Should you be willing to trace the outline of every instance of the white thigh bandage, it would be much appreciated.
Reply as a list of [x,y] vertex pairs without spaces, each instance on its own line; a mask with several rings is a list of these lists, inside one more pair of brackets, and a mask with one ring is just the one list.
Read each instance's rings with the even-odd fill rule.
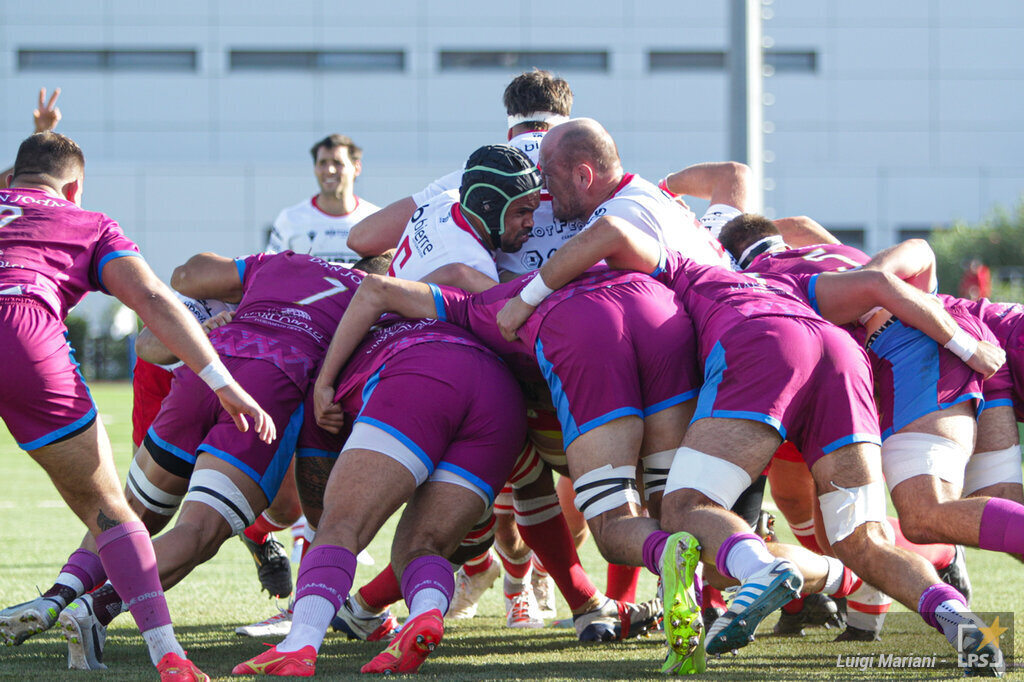
[[587,520],[628,503],[640,505],[640,496],[636,486],[636,467],[627,465],[613,468],[608,464],[579,476],[574,483],[574,489],[576,493],[575,506]]
[[709,455],[688,447],[681,447],[675,453],[664,492],[666,496],[675,491],[688,488],[696,490],[726,509],[731,509],[739,497],[750,485],[752,481],[749,475],[740,467],[723,459]]
[[1019,444],[1002,450],[976,453],[968,461],[965,473],[962,494],[965,496],[992,485],[1003,483],[1022,484],[1021,451]]
[[652,494],[664,491],[676,450],[668,450],[650,454],[642,458],[644,491],[645,500],[650,500]]
[[131,463],[127,480],[127,488],[138,501],[146,508],[154,513],[166,516],[172,516],[182,501],[183,496],[170,494],[159,488],[149,480],[140,465],[134,459]]
[[885,490],[883,482],[879,481],[852,488],[842,488],[832,484],[837,490],[823,494],[818,497],[826,534],[831,544],[837,543],[852,534],[858,526],[868,522],[886,523],[887,514]]
[[916,476],[925,475],[937,477],[952,484],[959,490],[963,485],[965,468],[968,460],[968,452],[954,441],[936,435],[917,433],[902,433],[891,436],[883,442],[881,449],[883,472],[890,491],[900,483]]
[[246,498],[231,479],[226,475],[213,469],[196,469],[191,478],[189,490],[184,498],[184,502],[200,502],[214,509],[227,521],[235,535],[239,534],[255,521],[255,516]]
[[342,450],[361,449],[370,450],[392,458],[404,466],[413,476],[417,486],[422,485],[427,479],[431,473],[424,462],[407,446],[394,436],[379,427],[361,422],[357,422],[354,427]]

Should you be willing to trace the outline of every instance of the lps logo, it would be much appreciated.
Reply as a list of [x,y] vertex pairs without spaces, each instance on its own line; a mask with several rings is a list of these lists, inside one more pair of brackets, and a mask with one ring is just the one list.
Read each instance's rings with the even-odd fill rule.
[[1000,672],[1005,670],[1005,663],[1000,645],[1000,638],[1009,628],[1001,625],[999,616],[995,616],[991,625],[986,626],[983,622],[975,623],[962,623],[957,626],[957,663],[959,667],[978,669],[985,668]]

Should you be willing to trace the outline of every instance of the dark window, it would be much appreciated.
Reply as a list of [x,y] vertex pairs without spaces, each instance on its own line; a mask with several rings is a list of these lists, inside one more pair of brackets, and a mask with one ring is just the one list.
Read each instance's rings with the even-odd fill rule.
[[722,51],[651,51],[648,55],[649,71],[703,70],[717,70],[724,69],[726,65],[726,53]]
[[864,228],[853,226],[826,226],[829,231],[844,244],[853,247],[864,250],[866,245],[866,232]]
[[777,72],[815,72],[817,65],[817,53],[812,51],[765,50],[763,57],[765,65],[770,66]]
[[364,51],[346,50],[330,51],[244,50],[231,50],[229,60],[231,70],[270,70],[275,69],[298,70],[351,71],[403,71],[405,66],[405,52],[398,50]]
[[18,51],[18,60],[19,70],[122,70],[149,71],[195,71],[197,66],[197,54],[195,50],[133,50],[129,49],[107,50],[97,50],[61,49],[57,50],[37,49],[23,49]]
[[[728,64],[728,52],[717,50],[669,51],[652,50],[648,54],[648,71],[713,70],[724,70]],[[763,57],[765,65],[775,70],[787,72],[816,71],[817,61],[817,52],[811,51],[765,50]]]
[[948,228],[948,225],[938,224],[932,225],[906,225],[899,227],[897,231],[898,241],[902,241],[915,238],[927,240],[929,239],[933,231],[940,231]]
[[565,70],[609,71],[609,53],[605,51],[478,51],[443,50],[440,53],[440,70],[514,69],[525,70],[535,67],[555,71]]

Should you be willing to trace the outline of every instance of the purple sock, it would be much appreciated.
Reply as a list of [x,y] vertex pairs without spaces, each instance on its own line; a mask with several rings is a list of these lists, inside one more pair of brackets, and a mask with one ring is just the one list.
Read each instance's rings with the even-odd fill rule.
[[979,538],[979,547],[983,549],[1018,554],[1024,553],[1024,506],[1009,500],[998,498],[991,498],[985,506],[982,514]]
[[69,558],[67,562],[61,570],[62,573],[69,573],[77,577],[85,587],[85,592],[90,592],[100,586],[106,581],[107,577],[100,558],[97,554],[79,547]]
[[654,574],[661,577],[661,560],[664,550],[666,544],[670,534],[664,531],[659,530],[652,532],[645,538],[642,549],[642,554],[644,566]]
[[296,602],[306,595],[317,595],[329,600],[337,611],[351,590],[356,568],[356,556],[349,550],[340,546],[323,544],[313,548],[302,558],[297,579],[295,596]]
[[943,630],[938,622],[935,613],[939,605],[948,600],[958,601],[967,606],[966,600],[961,593],[954,588],[944,583],[937,583],[929,587],[923,592],[918,605],[918,611],[925,622],[944,634]]
[[720,547],[716,555],[716,566],[718,571],[724,576],[729,577],[733,577],[729,571],[726,564],[727,557],[732,548],[739,542],[745,540],[755,540],[763,543],[763,539],[757,535],[752,533],[735,533],[728,538]]
[[134,521],[124,523],[102,533],[96,538],[99,556],[110,581],[116,591],[127,604],[140,631],[145,632],[153,628],[171,624],[171,620],[161,584],[154,550],[149,533],[141,522]]
[[414,558],[406,567],[401,576],[401,585],[402,593],[407,605],[411,605],[414,598],[419,591],[426,589],[434,589],[439,591],[448,598],[449,606],[454,593],[455,585],[454,573],[451,564],[445,559],[436,555],[427,555]]

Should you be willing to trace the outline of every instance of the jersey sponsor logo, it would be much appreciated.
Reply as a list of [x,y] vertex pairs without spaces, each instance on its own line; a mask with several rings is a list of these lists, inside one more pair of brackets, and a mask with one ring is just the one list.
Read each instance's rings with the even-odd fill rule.
[[312,319],[310,315],[304,311],[294,308],[286,308],[281,310],[281,313],[287,315],[302,319],[308,320]]
[[[434,247],[425,229],[429,220],[423,219],[415,222],[413,233],[413,242],[419,255],[423,256],[431,252]],[[446,221],[448,216],[441,218],[442,223]]]
[[283,314],[283,311],[248,311],[235,319],[252,321],[256,323],[305,334],[311,337],[319,344],[325,344],[328,340],[325,334],[315,328],[306,321]]
[[428,329],[437,325],[438,321],[431,319],[420,319],[422,320],[406,321],[397,322],[386,327],[374,330],[373,337],[373,341],[363,354],[370,355],[390,343],[395,336],[409,332],[413,332]]

